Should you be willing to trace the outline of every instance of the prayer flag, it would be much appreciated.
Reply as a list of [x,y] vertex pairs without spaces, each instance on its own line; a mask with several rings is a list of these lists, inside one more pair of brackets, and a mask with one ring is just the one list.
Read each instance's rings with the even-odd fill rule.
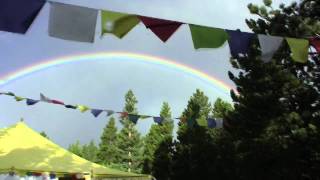
[[143,22],[146,27],[147,28],[149,29],[156,35],[164,42],[166,42],[181,25],[182,23],[174,21],[158,19],[156,18],[147,17],[143,16],[139,16],[139,19]]
[[96,109],[92,109],[91,112],[94,116],[94,117],[98,117],[103,111],[104,110]]
[[77,106],[69,105],[65,105],[66,108],[75,109],[77,109]]
[[33,105],[39,102],[39,100],[27,99],[26,102],[27,105]]
[[62,101],[54,100],[49,101],[54,104],[65,105]]
[[49,21],[49,34],[50,36],[67,40],[71,40],[83,42],[93,42],[94,40],[96,23],[97,19],[98,10],[88,8],[65,4],[52,2],[51,5]]
[[82,105],[77,105],[77,109],[81,110],[80,111],[81,113],[82,111],[82,113],[87,111],[88,109],[89,111],[89,107]]
[[7,92],[3,94],[6,94],[4,95],[15,96],[15,94],[11,92]]
[[128,112],[120,112],[120,117],[123,118],[127,118],[128,116]]
[[138,120],[140,117],[139,115],[129,114],[128,115],[129,120],[135,124],[136,124]]
[[272,58],[275,53],[279,48],[283,41],[283,37],[271,36],[270,36],[259,34],[258,37],[261,49],[261,58],[263,62],[270,62]]
[[25,98],[17,96],[15,96],[15,100],[19,102],[20,101],[24,100]]
[[50,103],[51,101],[52,100],[42,94],[41,92],[40,95],[40,100],[44,102]]
[[289,46],[292,53],[292,59],[296,62],[302,63],[306,63],[308,59],[308,55],[309,41],[305,39],[288,38],[287,36],[286,41],[287,41]]
[[203,118],[200,118],[196,120],[198,125],[204,127],[208,126],[207,120]]
[[102,32],[101,30],[102,35],[106,33],[110,33],[113,34],[119,38],[121,38],[123,37],[135,27],[140,21],[137,17],[136,15],[132,15],[121,13],[109,11],[102,10],[104,11],[101,11],[101,24]]
[[248,53],[249,51],[251,42],[254,36],[254,34],[252,33],[242,32],[239,30],[233,31],[235,30],[226,30],[229,36],[229,39],[228,39],[231,55],[234,57],[239,57],[240,54],[244,55]]
[[1,0],[0,3],[0,30],[9,32],[25,34],[28,29],[42,8],[46,1],[44,0]]
[[213,28],[195,25],[190,24],[189,27],[191,32],[193,43],[195,49],[204,48],[217,48],[223,45],[228,39],[228,34],[223,29]]
[[110,116],[115,113],[114,111],[110,110],[104,110],[107,112],[107,116]]
[[207,119],[208,127],[211,128],[215,128],[217,124],[216,123],[215,119],[211,118],[209,118]]
[[193,128],[195,123],[195,119],[193,118],[188,118],[187,120],[187,124],[189,128]]
[[314,38],[310,38],[310,40],[309,40],[311,45],[315,48],[318,53],[320,53],[320,37],[312,37]]
[[145,115],[140,115],[140,119],[146,119],[151,117],[153,116]]
[[163,121],[164,120],[160,117],[153,117],[155,123],[156,123],[160,125],[162,125]]

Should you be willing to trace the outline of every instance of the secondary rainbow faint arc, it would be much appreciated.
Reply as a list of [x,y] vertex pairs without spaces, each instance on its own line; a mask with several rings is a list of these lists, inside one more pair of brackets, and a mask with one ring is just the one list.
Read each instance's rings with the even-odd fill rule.
[[228,93],[232,88],[231,86],[218,79],[196,69],[186,65],[160,57],[142,54],[138,54],[125,52],[112,52],[108,53],[104,52],[98,52],[96,53],[92,53],[75,55],[65,56],[60,57],[43,61],[39,63],[28,66],[20,69],[14,72],[12,72],[0,78],[0,86],[4,85],[12,81],[24,76],[46,69],[51,67],[78,61],[86,61],[95,60],[103,58],[122,58],[120,57],[128,58],[133,60],[151,63],[168,67],[193,75],[209,82],[215,86],[219,87],[223,92]]

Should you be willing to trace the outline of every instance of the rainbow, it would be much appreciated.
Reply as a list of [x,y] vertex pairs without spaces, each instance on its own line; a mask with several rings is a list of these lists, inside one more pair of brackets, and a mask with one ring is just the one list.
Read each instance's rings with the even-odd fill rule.
[[124,52],[99,52],[95,53],[83,54],[67,56],[60,57],[53,59],[46,60],[39,63],[28,66],[6,75],[0,78],[0,87],[11,82],[27,75],[53,67],[73,62],[87,61],[92,60],[102,59],[117,58],[121,58],[121,57],[134,60],[163,66],[174,69],[178,71],[182,71],[193,76],[197,78],[205,81],[209,83],[218,88],[225,93],[229,94],[231,86],[216,78],[202,72],[189,66],[173,61],[168,60],[164,58],[155,56],[139,54]]

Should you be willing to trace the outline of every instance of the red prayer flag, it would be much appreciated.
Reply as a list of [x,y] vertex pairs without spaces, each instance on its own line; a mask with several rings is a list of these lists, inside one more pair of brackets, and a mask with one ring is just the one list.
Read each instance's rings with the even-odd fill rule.
[[121,118],[125,118],[128,117],[129,113],[128,115],[128,112],[121,112],[120,115],[121,113]]
[[318,53],[320,53],[320,37],[314,37],[309,39],[311,45],[315,48]]
[[51,103],[55,104],[66,105],[62,102],[57,100],[51,100]]
[[181,25],[182,23],[174,21],[165,20],[154,18],[142,16],[138,16],[139,19],[143,22],[146,27],[147,28],[148,28],[155,34],[164,42],[166,42],[172,35]]

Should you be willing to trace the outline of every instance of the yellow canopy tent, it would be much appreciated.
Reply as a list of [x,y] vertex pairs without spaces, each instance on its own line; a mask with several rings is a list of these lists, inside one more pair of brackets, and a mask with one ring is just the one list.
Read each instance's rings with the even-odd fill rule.
[[37,132],[28,127],[24,122],[20,122],[13,126],[0,130],[0,173],[7,173],[13,171],[19,174],[24,174],[28,172],[50,172],[54,173],[58,176],[68,174],[89,174],[93,177],[107,178],[134,179],[151,179],[151,177],[147,175],[134,174],[108,168],[86,160],[66,150],[55,144],[46,138],[43,137]]

